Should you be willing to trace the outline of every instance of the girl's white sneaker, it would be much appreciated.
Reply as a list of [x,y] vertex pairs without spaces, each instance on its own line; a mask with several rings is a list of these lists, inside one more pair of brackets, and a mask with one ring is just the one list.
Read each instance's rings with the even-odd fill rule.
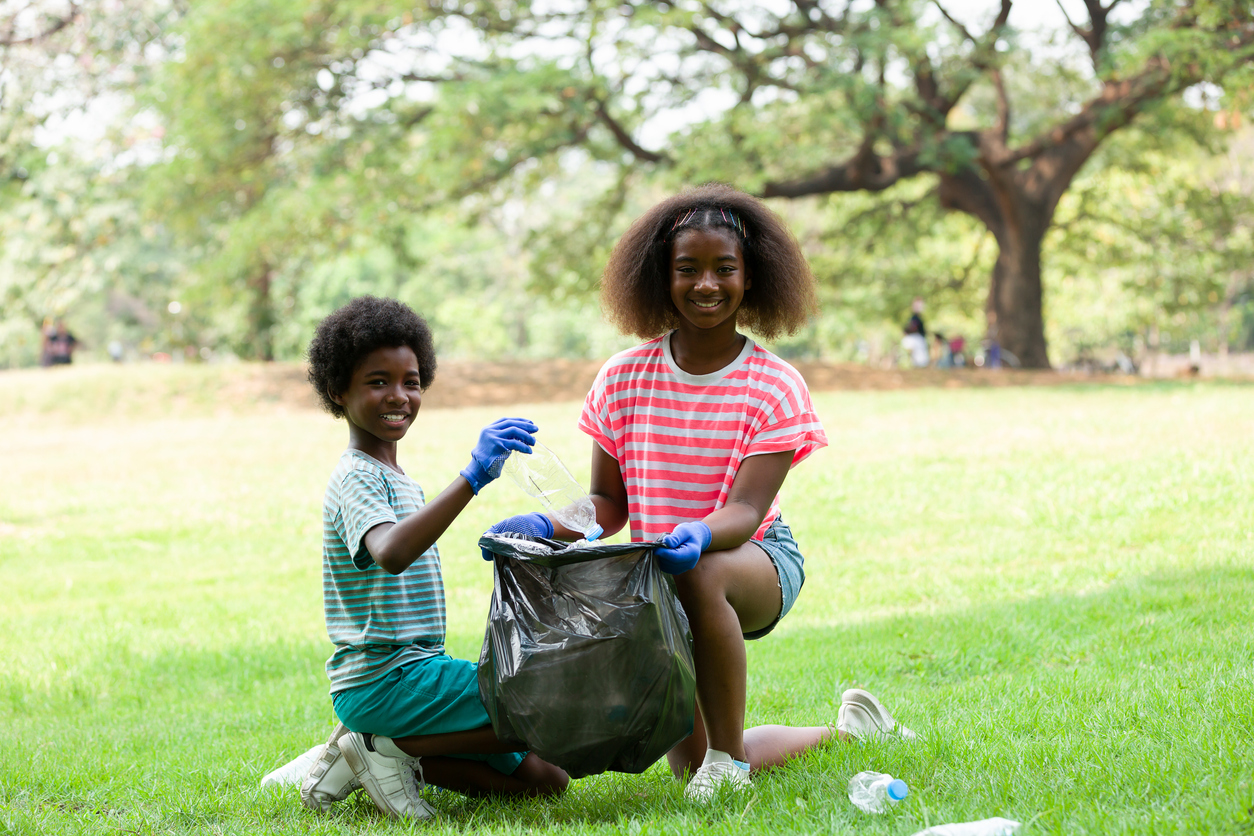
[[837,730],[859,739],[865,739],[885,735],[896,735],[903,739],[915,739],[919,736],[908,728],[896,722],[886,708],[870,693],[861,689],[849,689],[843,693],[837,720]]
[[736,761],[726,753],[710,749],[708,750],[702,765],[691,779],[685,790],[685,796],[688,800],[707,805],[722,788],[734,791],[745,789],[751,786],[750,772],[747,764]]

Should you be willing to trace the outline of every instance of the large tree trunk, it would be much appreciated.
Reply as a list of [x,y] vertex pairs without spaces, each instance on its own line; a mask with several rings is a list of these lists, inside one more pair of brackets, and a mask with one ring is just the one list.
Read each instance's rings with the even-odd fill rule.
[[1043,321],[1043,291],[1041,279],[1041,251],[1043,239],[1050,226],[1057,200],[1050,193],[1043,199],[1032,194],[1020,177],[1012,173],[994,180],[972,169],[941,176],[940,201],[945,208],[963,212],[978,218],[992,233],[1000,249],[992,273],[986,305],[989,336],[1027,368],[1050,368]]
[[993,269],[986,306],[990,338],[996,339],[1002,348],[1014,355],[1022,366],[1030,368],[1050,368],[1043,325],[1041,266],[1041,245],[1049,223],[1048,219],[1031,217],[1038,214],[1021,204],[1016,223],[1005,223],[994,234],[999,246],[999,253]]

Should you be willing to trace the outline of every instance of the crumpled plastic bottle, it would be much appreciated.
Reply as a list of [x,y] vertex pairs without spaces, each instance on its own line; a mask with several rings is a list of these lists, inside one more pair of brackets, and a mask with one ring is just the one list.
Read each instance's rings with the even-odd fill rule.
[[545,511],[549,513],[568,529],[583,533],[583,539],[590,541],[598,539],[604,531],[596,522],[595,508],[587,493],[552,450],[537,441],[530,454],[509,455],[502,468],[522,490],[537,500]]
[[997,817],[977,821],[936,825],[917,832],[912,836],[1013,836],[1022,824],[1018,821]]
[[854,776],[849,782],[849,798],[859,809],[869,813],[883,813],[893,804],[908,796],[909,790],[905,782],[890,775],[871,771],[863,771]]

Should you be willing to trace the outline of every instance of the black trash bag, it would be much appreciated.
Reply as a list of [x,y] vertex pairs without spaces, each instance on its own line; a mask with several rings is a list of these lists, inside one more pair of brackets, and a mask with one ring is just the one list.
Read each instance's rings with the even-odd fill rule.
[[523,746],[577,778],[610,770],[639,774],[692,732],[695,706],[695,675],[688,621],[674,591],[673,580],[659,569],[651,554],[657,544],[571,544],[543,538],[521,539],[484,534],[478,544],[494,554],[495,586],[478,671],[480,694],[498,739]]

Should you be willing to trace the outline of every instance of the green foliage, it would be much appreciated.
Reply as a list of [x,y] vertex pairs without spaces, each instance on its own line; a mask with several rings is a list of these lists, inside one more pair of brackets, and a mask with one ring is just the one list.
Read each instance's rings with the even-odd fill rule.
[[[1250,132],[1233,135],[1227,154],[1212,157],[1177,147],[1174,157],[1153,151],[1138,153],[1137,167],[1099,171],[1081,181],[1060,207],[1060,223],[1054,234],[1049,267],[1059,313],[1055,338],[1065,357],[1074,357],[1119,338],[1129,353],[1153,343],[1168,351],[1182,352],[1196,339],[1207,351],[1254,348],[1248,324],[1254,309],[1250,296],[1254,293],[1254,179],[1249,168]],[[1129,153],[1115,146],[1114,154]]]
[[[766,6],[746,2],[588,3],[567,9],[512,2],[407,5],[367,0],[244,0],[190,5],[162,0],[101,1],[43,40],[9,50],[0,112],[0,366],[32,362],[41,320],[64,312],[92,353],[117,338],[133,353],[298,358],[311,325],[352,291],[395,292],[422,303],[450,351],[485,356],[594,353],[621,341],[598,324],[593,296],[608,250],[629,221],[660,196],[690,183],[719,180],[753,191],[825,171],[861,152],[881,160],[912,153],[922,173],[851,193],[775,206],[790,219],[823,281],[824,317],[778,347],[789,353],[850,357],[893,344],[909,298],[926,296],[931,321],[978,339],[996,241],[971,220],[941,211],[936,179],[976,170],[984,153],[978,137],[999,119],[996,69],[1013,104],[1006,139],[1011,146],[1043,135],[1094,96],[1104,81],[1130,78],[1156,56],[1167,57],[1173,76],[1140,110],[1130,141],[1108,141],[1062,208],[1068,232],[1053,235],[1044,261],[1050,338],[1059,361],[1085,346],[1152,329],[1219,334],[1240,345],[1245,291],[1215,277],[1243,254],[1235,230],[1198,247],[1197,229],[1237,228],[1245,204],[1158,162],[1175,157],[1232,159],[1214,115],[1250,113],[1250,48],[1228,49],[1243,34],[1240,2],[1195,0],[1186,20],[1178,3],[1153,2],[1113,21],[1097,57],[1064,29],[1041,52],[1030,35],[1006,28],[995,38],[965,37],[924,2]],[[119,115],[96,144],[35,140],[41,124],[100,101]],[[1146,189],[1170,212],[1144,214],[1138,232],[1095,231],[1089,217],[1125,218],[1124,193]],[[1181,105],[1177,87],[1198,77],[1224,82],[1220,97]],[[921,98],[920,68],[956,103],[947,113]],[[59,110],[48,104],[54,88],[67,94]]]

